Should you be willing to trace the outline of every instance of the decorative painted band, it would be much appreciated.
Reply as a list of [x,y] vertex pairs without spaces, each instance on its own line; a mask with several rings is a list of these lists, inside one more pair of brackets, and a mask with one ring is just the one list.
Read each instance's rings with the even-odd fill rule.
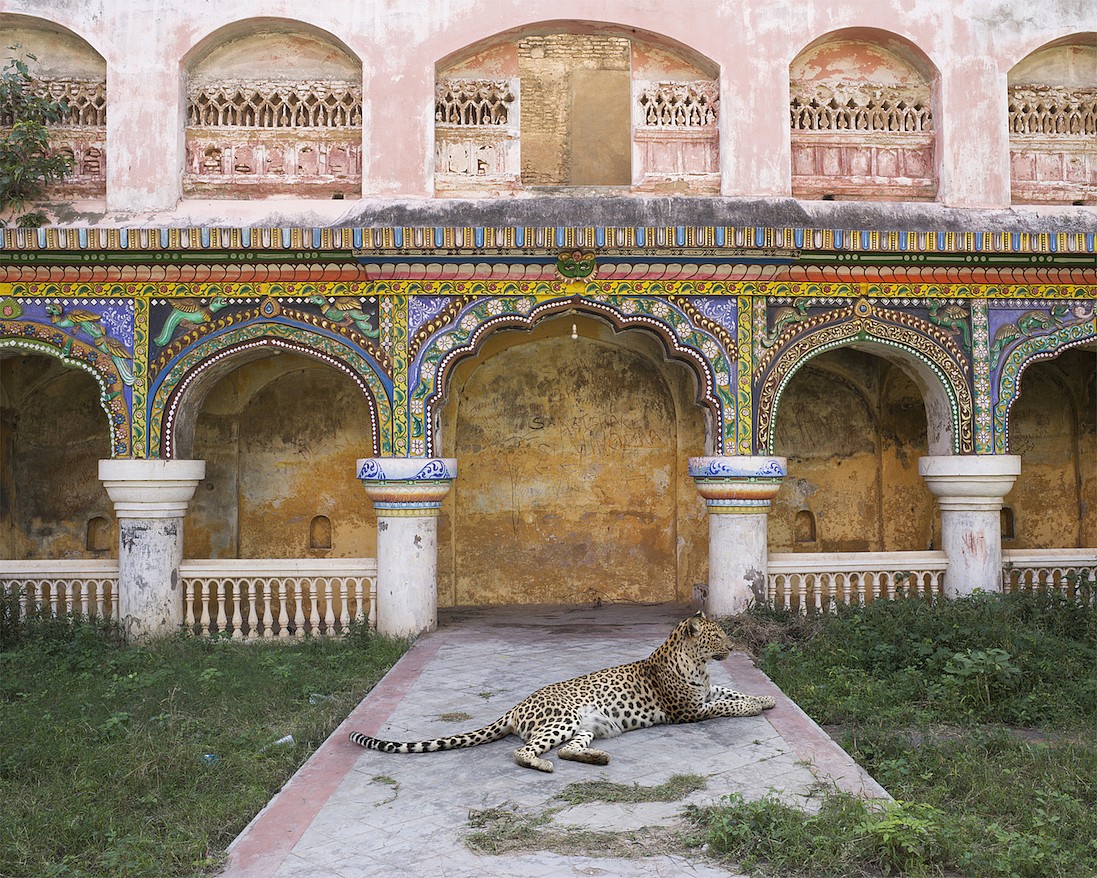
[[386,482],[390,481],[413,482],[450,481],[457,476],[457,459],[423,458],[407,458],[387,457],[385,458],[369,458],[357,460],[357,478],[364,482]]
[[691,457],[688,464],[690,476],[696,480],[757,479],[781,479],[787,475],[787,459],[782,457],[758,456],[717,456],[715,457]]

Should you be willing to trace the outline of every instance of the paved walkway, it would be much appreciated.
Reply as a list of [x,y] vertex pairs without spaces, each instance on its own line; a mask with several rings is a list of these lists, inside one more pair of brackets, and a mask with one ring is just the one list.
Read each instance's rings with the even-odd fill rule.
[[[521,743],[514,737],[472,749],[419,755],[397,755],[366,751],[346,741],[351,729],[395,740],[418,740],[474,729],[497,718],[516,702],[542,685],[647,656],[689,611],[680,607],[613,606],[599,609],[533,607],[443,612],[439,630],[420,639],[231,845],[225,878],[492,878],[578,876],[683,876],[727,878],[731,873],[699,856],[689,859],[662,853],[638,859],[531,851],[495,855],[475,853],[466,846],[471,816],[497,808],[514,815],[513,821],[554,811],[543,832],[573,828],[622,831],[681,826],[680,811],[686,803],[708,804],[733,791],[755,799],[772,789],[809,809],[820,780],[866,796],[887,794],[741,654],[710,666],[713,682],[751,693],[776,695],[777,706],[759,717],[717,719],[696,724],[637,730],[599,744],[613,757],[607,767],[590,766],[552,758],[557,770],[549,775],[516,766],[510,754]],[[568,784],[599,779],[651,787],[684,772],[708,778],[705,788],[673,803],[566,805],[556,797]]]

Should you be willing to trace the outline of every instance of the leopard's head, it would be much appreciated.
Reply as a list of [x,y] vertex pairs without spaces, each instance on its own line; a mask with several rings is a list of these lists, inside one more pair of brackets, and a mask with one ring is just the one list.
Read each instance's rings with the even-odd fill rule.
[[680,624],[684,634],[689,640],[693,648],[701,659],[706,662],[713,659],[722,660],[727,658],[731,649],[731,643],[725,631],[716,621],[708,619],[703,612],[699,612]]

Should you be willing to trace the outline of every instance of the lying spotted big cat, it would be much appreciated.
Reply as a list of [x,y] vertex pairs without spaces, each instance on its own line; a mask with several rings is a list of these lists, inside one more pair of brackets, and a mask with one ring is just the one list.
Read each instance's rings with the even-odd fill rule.
[[724,660],[730,652],[729,638],[719,624],[699,613],[679,623],[667,640],[646,659],[598,671],[544,687],[521,701],[499,719],[476,731],[413,743],[396,743],[351,732],[349,740],[366,748],[391,753],[421,753],[472,747],[516,734],[526,742],[513,756],[519,765],[551,773],[554,764],[540,756],[560,744],[560,758],[600,765],[609,763],[608,753],[588,747],[593,739],[613,737],[627,731],[661,724],[693,722],[718,717],[754,716],[776,704],[771,696],[753,696],[711,685],[706,665],[710,659]]

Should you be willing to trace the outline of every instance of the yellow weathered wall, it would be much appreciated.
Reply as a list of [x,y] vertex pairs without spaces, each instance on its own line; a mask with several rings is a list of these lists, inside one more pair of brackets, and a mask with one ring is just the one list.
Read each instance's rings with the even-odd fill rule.
[[[930,548],[934,532],[934,499],[918,473],[918,458],[928,453],[925,408],[919,390],[899,368],[871,354],[848,348],[817,355],[793,377],[780,400],[776,426],[775,453],[788,457],[788,478],[773,503],[769,525],[771,551],[898,551]],[[794,537],[795,515],[804,510],[816,516],[816,541],[799,543]]]
[[[244,365],[223,379],[207,397],[196,427],[195,457],[206,460],[206,476],[196,493],[185,523],[186,557],[373,557],[376,552],[376,520],[370,503],[355,476],[355,459],[373,455],[367,404],[350,378],[303,357],[286,354]],[[332,549],[309,549],[309,525],[318,514],[329,517],[332,527]]]
[[1023,373],[1019,395],[1010,412],[1010,451],[1022,456],[1021,473],[1004,502],[1014,511],[1014,539],[1003,542],[1006,548],[1084,547],[1097,545],[1097,376],[1097,355],[1094,351],[1071,350],[1050,361],[1034,363]]
[[98,477],[98,461],[110,455],[108,419],[99,402],[99,386],[85,371],[66,368],[57,360],[45,356],[27,355],[0,358],[0,382],[3,386],[0,414],[0,558],[35,559],[118,556],[116,536],[106,540],[107,550],[96,552],[87,550],[87,522],[99,516],[114,524],[113,507]]
[[[693,584],[704,581],[708,533],[703,504],[687,474],[686,458],[704,451],[704,425],[701,410],[695,406],[693,380],[682,367],[665,364],[658,342],[635,331],[618,335],[594,321],[563,319],[541,326],[533,333],[503,333],[455,373],[443,417],[444,454],[458,458],[458,474],[441,521],[440,602],[444,605],[688,600]],[[579,329],[579,339],[569,337],[573,321]]]

